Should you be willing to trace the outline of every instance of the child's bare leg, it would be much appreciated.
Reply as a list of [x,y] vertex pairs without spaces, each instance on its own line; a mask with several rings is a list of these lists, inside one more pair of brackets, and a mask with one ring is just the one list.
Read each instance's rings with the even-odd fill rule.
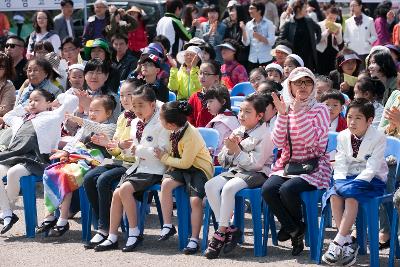
[[333,218],[334,218],[336,225],[337,229],[340,226],[344,210],[344,208],[345,200],[342,198],[336,195],[332,195],[330,199],[331,206]]
[[71,203],[72,197],[72,193],[68,193],[64,198],[60,208],[60,218],[67,220],[68,220],[69,210]]
[[195,239],[199,239],[199,235],[202,224],[203,215],[203,211],[202,200],[198,197],[192,197],[190,198],[191,210],[191,217],[192,231],[192,235],[191,237]]
[[171,224],[171,220],[173,208],[173,199],[172,192],[174,189],[182,184],[172,179],[167,177],[163,179],[161,186],[161,205],[163,216],[164,225],[167,224]]
[[123,213],[123,207],[120,195],[120,192],[121,188],[118,188],[114,191],[111,204],[110,215],[110,226],[109,233],[112,234],[117,235],[118,233],[118,228],[120,224],[122,215]]
[[350,234],[351,228],[354,223],[355,222],[358,211],[358,201],[353,198],[349,198],[345,200],[345,208],[342,219],[339,229],[339,234],[343,236],[346,236]]

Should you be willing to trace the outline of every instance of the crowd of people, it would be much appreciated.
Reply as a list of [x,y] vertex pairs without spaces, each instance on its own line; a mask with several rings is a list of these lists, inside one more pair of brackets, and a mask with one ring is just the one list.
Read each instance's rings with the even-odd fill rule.
[[[341,8],[333,2],[324,6],[313,0],[295,0],[279,5],[272,0],[230,1],[222,13],[216,0],[201,8],[192,3],[186,5],[180,0],[167,0],[165,14],[158,22],[155,37],[149,41],[142,8],[133,6],[126,10],[110,5],[104,0],[94,2],[94,15],[89,18],[82,37],[77,36],[71,18],[74,6],[73,0],[61,0],[61,13],[53,19],[48,11],[38,10],[33,17],[33,31],[27,40],[8,33],[4,52],[0,52],[0,177],[6,177],[6,185],[0,184],[1,235],[7,233],[19,219],[14,211],[22,176],[33,175],[43,178],[46,213],[35,232],[57,237],[69,232],[69,220],[77,211],[74,195],[83,186],[98,222],[98,230],[84,248],[102,251],[118,248],[118,229],[124,211],[129,222],[128,237],[122,251],[132,252],[145,239],[139,228],[136,201],[144,201],[143,192],[152,185],[161,184],[161,204],[163,220],[159,241],[163,243],[178,231],[172,223],[173,189],[183,185],[190,198],[191,216],[191,236],[184,251],[185,255],[198,253],[204,202],[206,198],[215,216],[216,230],[204,254],[210,260],[233,250],[243,234],[232,222],[236,193],[245,188],[261,188],[263,198],[281,224],[277,237],[280,242],[291,240],[293,257],[304,250],[305,225],[301,207],[300,193],[320,189],[326,190],[323,206],[329,201],[338,231],[322,258],[327,264],[349,266],[355,263],[358,254],[357,233],[353,228],[360,203],[369,198],[395,192],[397,159],[392,157],[385,158],[386,136],[400,137],[400,98],[399,83],[400,49],[399,20],[389,1],[381,2],[375,10],[374,19],[367,15],[361,0],[350,0],[351,17],[343,21]],[[380,248],[389,247],[390,225],[386,207],[380,207]],[[199,131],[200,126],[215,129],[220,134],[216,150],[208,149]],[[245,86],[254,92],[231,102],[231,92],[238,86]],[[338,132],[336,152],[327,154],[328,132]],[[400,191],[394,196],[394,204],[400,207]],[[223,172],[214,176],[215,166],[222,166]]]

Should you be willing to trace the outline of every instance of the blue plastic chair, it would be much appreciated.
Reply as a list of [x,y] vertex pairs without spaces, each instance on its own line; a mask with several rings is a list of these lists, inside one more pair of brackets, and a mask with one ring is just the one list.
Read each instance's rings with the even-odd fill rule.
[[200,128],[197,128],[202,136],[206,144],[207,148],[211,148],[215,150],[218,148],[219,138],[219,132],[216,130],[212,128],[198,127]]
[[236,114],[237,116],[239,114],[240,108],[240,107],[235,106],[231,106],[232,112]]
[[245,97],[246,96],[231,96],[230,99],[231,102],[231,106],[234,106],[239,107],[242,102],[244,101]]
[[231,96],[245,96],[249,95],[253,93],[255,93],[255,91],[250,82],[241,82],[243,83],[239,83],[234,86],[231,91]]
[[[382,203],[387,206],[392,204],[393,199],[393,194],[385,194],[385,195],[373,198],[365,202],[360,202],[356,223],[357,233],[357,241],[360,247],[359,252],[362,255],[366,254],[366,230],[368,227],[368,232],[370,251],[370,266],[379,266],[379,207]],[[385,156],[394,155],[398,160],[400,157],[400,140],[392,137],[387,137],[387,142]],[[326,212],[323,212],[321,216],[320,227],[318,238],[318,247],[317,262],[320,263],[321,261],[325,228]],[[397,163],[397,176],[399,173],[399,160]],[[389,213],[389,218],[395,217],[390,215]],[[396,234],[397,230],[391,232]],[[391,211],[393,209],[386,209]]]
[[391,231],[390,244],[389,263],[389,267],[393,267],[395,262],[395,255],[398,260],[400,257],[400,249],[399,242],[397,234],[399,219],[398,212],[396,207],[394,207],[392,213],[392,220]]
[[177,98],[175,93],[171,91],[169,91],[169,102],[176,101]]

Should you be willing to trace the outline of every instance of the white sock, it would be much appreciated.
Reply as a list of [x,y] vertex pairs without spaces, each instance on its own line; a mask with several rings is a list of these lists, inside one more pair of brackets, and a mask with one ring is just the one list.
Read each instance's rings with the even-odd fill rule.
[[347,239],[346,236],[343,236],[338,233],[334,239],[335,242],[341,246],[343,246]]
[[57,226],[62,227],[63,227],[68,223],[68,219],[64,219],[60,217],[57,222]]
[[102,230],[98,230],[96,234],[90,241],[90,242],[95,243],[97,243],[103,240],[105,238],[100,234],[103,234],[105,236],[107,236],[107,233],[105,233],[105,235]]
[[4,211],[3,212],[4,226],[8,225],[11,221],[12,211],[13,210],[9,209]]
[[172,224],[164,224],[160,235],[163,236],[167,234],[167,232],[168,234],[171,228],[172,228]]
[[116,243],[118,240],[118,236],[116,234],[112,234],[110,233],[108,237],[108,241],[109,239],[112,243]]
[[137,241],[137,237],[135,237],[140,235],[140,231],[138,227],[137,226],[134,228],[129,228],[129,236],[126,243],[126,246],[129,246],[133,244]]
[[56,218],[54,215],[49,215],[51,216],[48,216],[44,218],[44,222],[51,222],[57,219]]
[[193,249],[198,247],[199,239],[194,238],[190,238],[187,247],[192,248],[193,248]]
[[346,239],[345,243],[352,244],[353,242],[352,236],[351,235],[347,235],[346,238]]

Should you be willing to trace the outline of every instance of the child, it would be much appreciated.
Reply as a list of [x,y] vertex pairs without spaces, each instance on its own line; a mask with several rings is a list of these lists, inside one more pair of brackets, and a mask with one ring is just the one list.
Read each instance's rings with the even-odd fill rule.
[[356,99],[365,98],[373,104],[375,111],[375,116],[371,126],[378,128],[380,122],[383,114],[384,108],[382,104],[377,99],[381,99],[385,91],[385,87],[380,80],[368,77],[358,80],[354,87],[354,98]]
[[78,105],[78,97],[66,94],[60,94],[57,98],[57,102],[62,105],[51,112],[51,108],[54,103],[54,95],[42,89],[34,89],[30,95],[27,110],[21,104],[6,114],[3,118],[5,123],[10,126],[12,133],[12,137],[8,147],[0,152],[0,169],[1,177],[7,176],[7,187],[0,183],[0,207],[2,212],[3,226],[0,234],[3,234],[10,230],[14,224],[18,221],[18,217],[13,213],[13,204],[20,193],[20,177],[31,175],[42,176],[45,167],[49,162],[49,155],[52,149],[56,149],[60,137],[61,129],[61,124],[64,118],[66,112],[73,112]]
[[347,125],[346,120],[342,115],[341,113],[343,109],[343,107],[345,103],[345,99],[343,95],[340,91],[336,90],[331,90],[326,92],[320,97],[321,102],[328,106],[330,113],[330,122],[329,131],[338,132],[340,132],[346,129],[347,129]]
[[284,62],[287,56],[291,54],[292,54],[292,44],[286,40],[282,40],[278,42],[275,48],[271,50],[271,54],[274,58],[275,59],[274,63],[276,63],[280,65],[283,69]]
[[121,249],[124,252],[132,252],[143,240],[143,236],[138,227],[138,222],[136,206],[136,200],[143,201],[139,196],[146,188],[155,184],[160,183],[166,167],[154,154],[154,149],[160,148],[164,149],[168,147],[169,143],[169,137],[168,133],[162,126],[159,121],[159,110],[156,104],[156,97],[154,92],[149,85],[142,85],[132,93],[132,104],[134,112],[138,116],[132,121],[131,136],[131,152],[136,158],[135,164],[129,168],[123,176],[116,190],[114,191],[111,205],[110,228],[108,238],[93,249],[96,251],[104,251],[118,248],[118,228],[120,224],[123,210],[125,211],[129,223],[128,238],[125,247]]
[[253,69],[250,73],[249,80],[255,91],[258,91],[258,88],[259,86],[262,82],[267,80],[267,73],[264,68],[260,67]]
[[242,189],[258,187],[262,185],[268,177],[273,159],[273,151],[274,147],[271,138],[271,130],[263,121],[266,109],[264,97],[255,94],[247,97],[241,105],[239,115],[240,127],[235,130],[229,137],[224,139],[224,146],[222,150],[218,155],[218,159],[222,167],[229,170],[213,178],[205,184],[205,189],[208,201],[216,217],[218,224],[218,229],[214,234],[204,254],[208,259],[214,259],[218,257],[223,246],[224,246],[224,253],[228,253],[234,249],[242,234],[241,230],[230,224],[230,218],[235,206],[235,194]]
[[298,67],[302,67],[304,66],[304,62],[301,58],[301,57],[295,54],[291,54],[287,56],[284,62],[283,68],[284,72],[284,79],[287,79],[292,71],[296,68]]
[[89,201],[98,220],[98,227],[97,232],[90,241],[89,243],[85,244],[85,248],[91,249],[98,245],[106,240],[109,231],[110,213],[110,209],[113,189],[113,185],[117,182],[130,166],[135,162],[135,158],[131,154],[129,149],[132,143],[131,138],[131,126],[132,122],[135,118],[135,114],[133,113],[132,96],[140,84],[138,81],[128,79],[122,85],[120,89],[120,95],[121,103],[125,110],[118,118],[116,130],[112,141],[105,135],[95,135],[92,140],[95,144],[106,147],[108,152],[114,158],[109,160],[105,159],[101,165],[87,172],[83,178],[83,185]]
[[[115,103],[112,96],[95,96],[90,104],[88,119],[84,119],[70,115],[66,116],[71,120],[81,126],[73,139],[61,150],[56,151],[50,158],[51,160],[60,159],[61,161],[50,166],[46,169],[43,178],[46,213],[45,218],[36,231],[37,234],[50,231],[49,236],[58,237],[63,235],[69,228],[68,215],[73,191],[79,188],[83,182],[83,176],[91,167],[99,165],[100,163],[108,154],[104,148],[93,143],[92,140],[97,134],[104,134],[111,138],[115,130],[115,124],[108,123],[109,120],[115,107]],[[59,220],[52,213],[61,206]]]
[[199,79],[199,73],[200,55],[202,53],[200,48],[196,46],[189,46],[186,50],[178,53],[177,59],[181,65],[178,71],[176,60],[169,55],[167,55],[171,67],[169,79],[168,88],[172,91],[177,92],[177,100],[187,100],[193,94],[199,90],[201,86]]
[[207,108],[207,104],[204,98],[204,95],[212,86],[220,83],[220,75],[221,77],[220,67],[218,63],[214,61],[209,61],[201,64],[200,68],[199,77],[202,87],[201,91],[194,94],[190,97],[188,102],[192,108],[192,112],[188,118],[189,122],[195,127],[204,127],[210,122],[213,117],[209,112]]
[[329,91],[333,89],[332,86],[333,84],[331,80],[326,76],[322,75],[318,75],[316,78],[316,98],[318,102],[322,102],[321,98],[324,93]]
[[269,94],[273,92],[277,93],[281,92],[282,88],[283,88],[281,84],[270,80],[266,80],[266,81],[261,82],[258,87],[257,93],[259,93],[264,94],[269,93]]
[[350,235],[351,228],[355,221],[358,211],[358,201],[367,201],[371,198],[383,195],[385,189],[388,170],[384,155],[386,144],[386,136],[373,127],[371,125],[374,118],[374,108],[372,104],[364,99],[356,99],[349,105],[346,116],[348,128],[340,133],[337,138],[338,142],[333,175],[334,185],[325,193],[324,198],[326,199],[330,198],[333,216],[338,227],[338,233],[332,242],[331,242],[327,251],[322,257],[323,261],[331,265],[340,264],[343,266],[349,266],[355,263],[359,247]]
[[202,137],[196,128],[187,122],[187,117],[191,112],[191,107],[185,102],[174,101],[166,103],[162,106],[160,114],[160,120],[163,127],[171,132],[170,137],[170,150],[167,152],[161,148],[155,148],[155,155],[170,168],[165,174],[161,186],[161,205],[164,223],[160,235],[159,241],[164,241],[168,239],[176,233],[175,227],[171,224],[171,220],[173,205],[172,191],[179,186],[184,185],[190,198],[191,212],[191,237],[187,246],[184,250],[184,254],[195,254],[199,248],[199,234],[202,223],[203,213],[202,200],[205,196],[204,185],[213,175],[213,166],[211,157],[209,152]]
[[260,91],[256,93],[263,98],[265,102],[266,106],[266,107],[263,119],[269,129],[273,130],[275,125],[275,122],[277,118],[277,110],[273,102],[272,93],[273,92],[279,95],[278,91]]
[[281,83],[283,79],[283,69],[280,65],[275,63],[271,63],[266,66],[265,69],[267,73],[267,79],[273,81],[277,83]]
[[240,45],[237,41],[230,39],[226,39],[223,44],[216,46],[220,48],[223,61],[223,65],[221,67],[221,71],[222,75],[221,82],[224,85],[230,90],[237,84],[239,83],[248,81],[248,76],[245,67],[238,62],[238,57],[240,50]]
[[205,97],[207,104],[208,111],[215,117],[206,125],[206,127],[216,129],[219,133],[219,141],[217,149],[213,152],[214,158],[214,165],[220,165],[216,157],[222,149],[224,140],[230,136],[231,132],[235,129],[239,127],[239,123],[237,118],[231,110],[231,104],[229,90],[228,92],[227,88],[221,85],[214,85],[206,92]]
[[68,86],[69,90],[67,91],[77,91],[73,89],[77,89],[82,91],[84,88],[85,81],[84,72],[84,66],[81,64],[73,64],[68,67]]

